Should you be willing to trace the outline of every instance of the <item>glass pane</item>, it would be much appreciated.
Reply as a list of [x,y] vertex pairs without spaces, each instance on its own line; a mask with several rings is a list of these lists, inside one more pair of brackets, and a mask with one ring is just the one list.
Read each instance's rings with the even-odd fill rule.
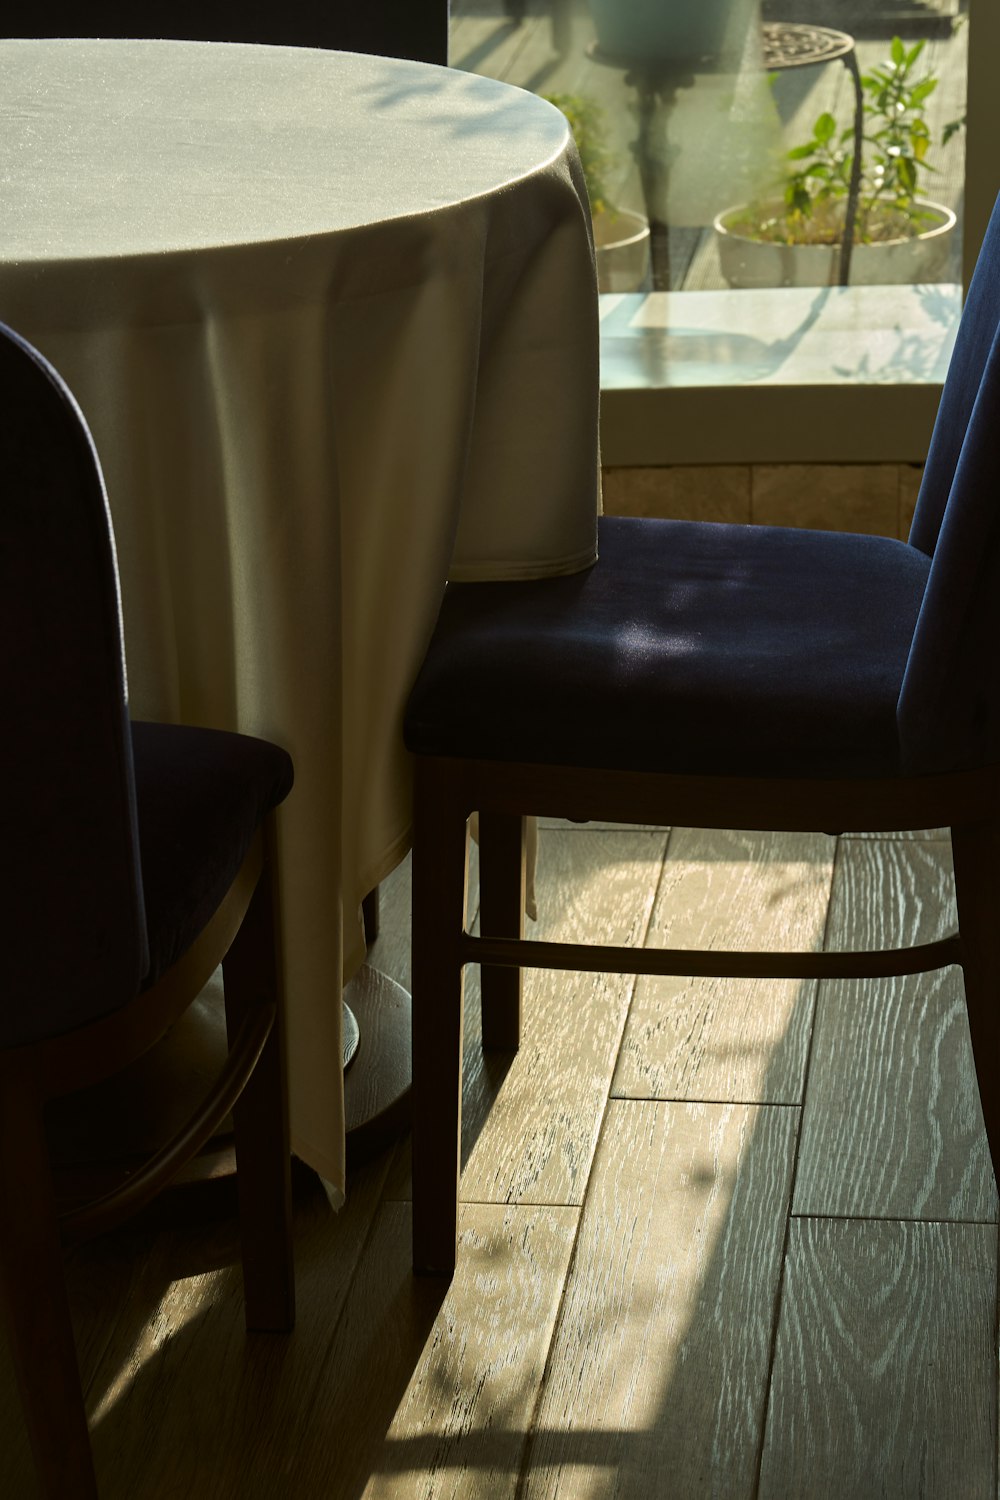
[[[961,0],[452,0],[451,64],[499,78],[553,98],[571,117],[588,173],[604,293],[960,282],[967,28]],[[852,177],[857,129],[862,138],[859,169]]]

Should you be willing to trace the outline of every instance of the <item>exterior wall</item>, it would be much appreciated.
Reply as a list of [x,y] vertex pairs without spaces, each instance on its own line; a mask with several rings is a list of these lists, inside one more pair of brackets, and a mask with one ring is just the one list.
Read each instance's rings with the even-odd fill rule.
[[886,535],[906,540],[920,482],[922,467],[914,464],[763,464],[749,465],[638,467],[614,467],[603,469],[604,510],[609,514],[805,527]]

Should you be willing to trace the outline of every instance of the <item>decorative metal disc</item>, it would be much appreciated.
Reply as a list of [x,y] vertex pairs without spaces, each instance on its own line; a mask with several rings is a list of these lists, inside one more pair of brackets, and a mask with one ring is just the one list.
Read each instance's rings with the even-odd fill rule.
[[854,50],[854,39],[849,34],[827,27],[801,23],[773,22],[762,25],[762,59],[764,68],[770,72],[801,66],[827,63],[845,56]]
[[342,1033],[343,1037],[343,1064],[345,1071],[353,1060],[357,1052],[360,1040],[360,1029],[355,1015],[347,1004],[343,1003]]

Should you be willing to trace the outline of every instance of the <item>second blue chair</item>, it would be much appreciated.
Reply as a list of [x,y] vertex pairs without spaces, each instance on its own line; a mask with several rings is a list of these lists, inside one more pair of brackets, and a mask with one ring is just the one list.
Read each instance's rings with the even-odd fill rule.
[[[961,964],[984,1116],[995,1167],[1000,1158],[1000,673],[1000,217],[996,209],[980,256],[939,410],[909,541],[793,529],[609,518],[599,524],[599,561],[586,573],[554,580],[450,586],[405,716],[405,739],[416,760],[413,865],[413,1255],[418,1270],[448,1274],[455,1264],[461,1095],[462,975],[466,962],[482,964],[483,1044],[513,1049],[519,1043],[522,966],[634,973],[763,977],[865,977]],[[733,953],[618,948],[523,941],[523,814],[716,828],[817,831],[951,829],[960,931],[942,942],[881,953]],[[468,817],[480,812],[481,937],[463,931]]]
[[[0,688],[4,709],[0,773],[5,792],[0,828],[5,876],[0,914],[0,1298],[42,1494],[49,1500],[90,1500],[97,1493],[61,1258],[61,1243],[111,1227],[151,1200],[233,1112],[247,1324],[253,1329],[287,1330],[294,1320],[290,1175],[273,825],[275,810],[292,786],[292,763],[284,749],[260,739],[204,728],[136,722],[129,717],[115,548],[100,466],[84,419],[61,378],[30,345],[0,324]],[[44,1116],[49,1101],[109,1079],[151,1048],[194,1000],[222,962],[230,1053],[217,1082],[193,1116],[149,1160],[98,1201],[59,1208],[47,1149]]]

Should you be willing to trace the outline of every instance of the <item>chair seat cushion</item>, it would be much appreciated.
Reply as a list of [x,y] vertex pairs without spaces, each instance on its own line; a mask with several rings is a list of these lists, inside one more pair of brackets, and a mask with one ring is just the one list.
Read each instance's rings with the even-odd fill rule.
[[881,537],[793,529],[605,517],[599,525],[599,560],[588,572],[542,581],[451,585],[408,706],[404,732],[409,750],[427,755],[695,774],[833,776],[897,774],[900,765],[895,709],[930,559],[905,543]]
[[240,867],[265,815],[286,796],[293,782],[292,762],[284,750],[266,741],[224,731],[132,721],[132,735],[139,842],[150,961],[144,987],[149,987],[192,945],[219,906]]

